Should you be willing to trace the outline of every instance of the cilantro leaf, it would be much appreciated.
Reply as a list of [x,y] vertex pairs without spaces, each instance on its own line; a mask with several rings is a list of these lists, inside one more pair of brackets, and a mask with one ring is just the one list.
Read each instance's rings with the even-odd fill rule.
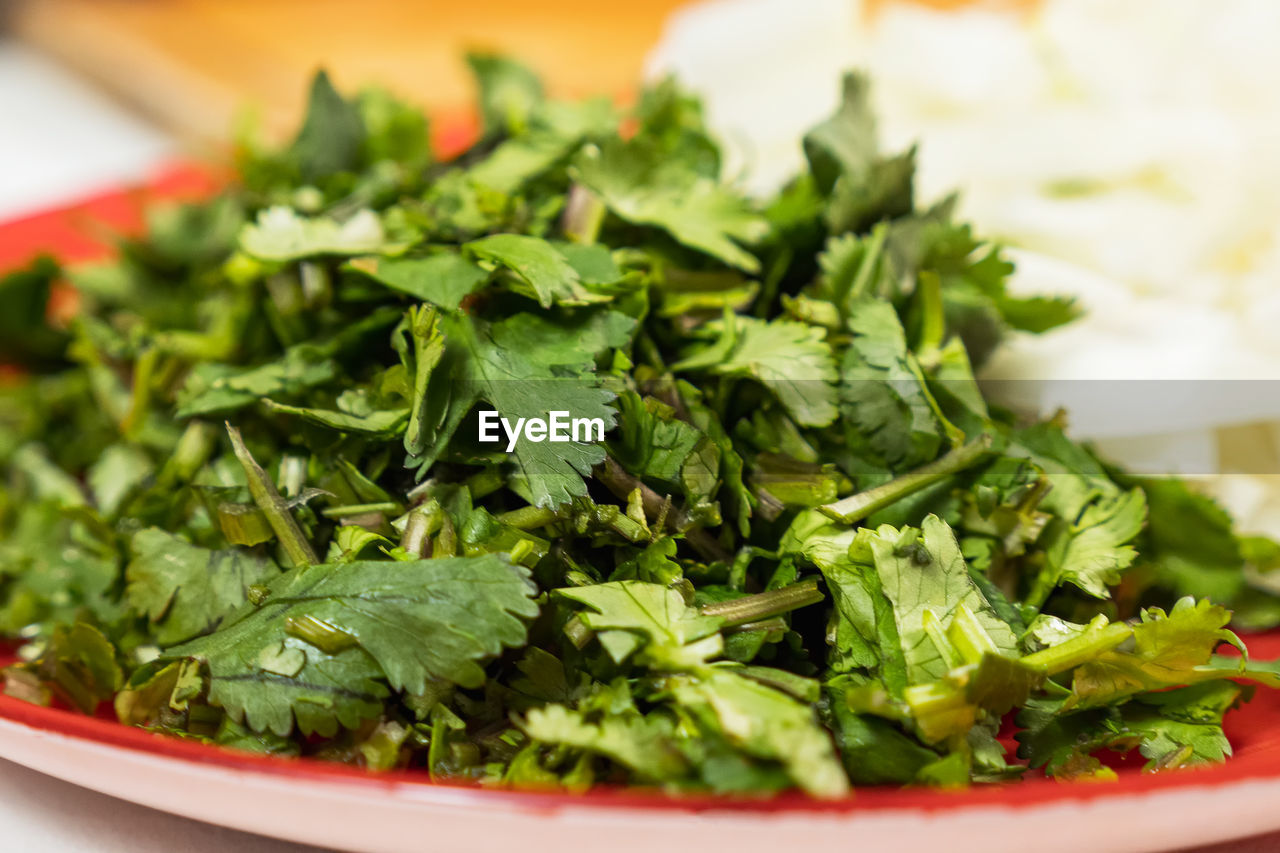
[[[718,632],[723,620],[717,617],[705,616],[686,604],[680,593],[669,587],[638,581],[618,581],[555,591],[558,596],[586,605],[590,610],[580,614],[579,619],[589,628],[601,632],[600,639],[614,659],[621,662],[643,644],[645,660],[662,667],[684,668],[719,654],[723,648],[723,641]],[[623,631],[632,636],[619,636]]]
[[304,122],[292,146],[291,153],[297,158],[302,177],[309,182],[340,171],[354,171],[359,164],[366,137],[366,129],[359,110],[336,91],[327,73],[321,69],[312,80],[307,111]]
[[[613,394],[602,387],[594,372],[593,357],[596,352],[625,343],[633,325],[630,319],[613,311],[586,315],[573,323],[562,324],[529,314],[516,314],[494,324],[481,324],[464,317],[446,318],[442,327],[452,353],[449,410],[436,433],[424,442],[426,460],[433,460],[475,402],[483,399],[509,420],[546,416],[555,409],[570,412],[577,418],[600,418],[608,428],[614,424]],[[563,445],[519,441],[511,455],[515,475],[536,506],[555,507],[586,493],[582,478],[604,459],[604,450],[596,444],[570,443]]]
[[125,570],[128,585],[126,592],[130,605],[151,620],[157,643],[172,645],[212,630],[224,617],[245,603],[248,587],[266,582],[280,572],[271,560],[241,549],[210,550],[190,544],[182,538],[155,528],[147,528],[135,534],[131,543],[132,558]]
[[[247,604],[211,634],[165,651],[167,657],[191,657],[206,661],[210,672],[210,697],[255,730],[287,734],[294,718],[302,730],[332,731],[337,722],[349,727],[381,706],[376,700],[385,693],[375,683],[384,676],[393,689],[421,693],[429,680],[445,680],[464,686],[479,686],[485,676],[477,661],[524,642],[525,627],[522,621],[538,614],[526,571],[496,555],[405,561],[361,561],[296,568],[272,581],[261,604]],[[320,627],[335,640],[327,648],[307,641],[306,623]]]
[[467,53],[466,61],[477,83],[480,110],[486,134],[517,131],[527,123],[532,112],[544,99],[542,82],[529,68],[505,56],[481,52]]
[[543,743],[563,745],[603,755],[635,771],[642,780],[663,781],[682,774],[688,765],[675,745],[673,726],[664,718],[655,716],[617,715],[606,716],[597,723],[588,722],[583,713],[568,709],[561,705],[550,704],[530,711],[522,724],[524,731],[532,738]]
[[898,156],[885,157],[880,154],[875,121],[869,106],[869,81],[864,75],[849,73],[844,78],[841,104],[834,115],[811,130],[804,138],[804,148],[811,172],[820,191],[829,198],[826,218],[830,232],[836,234],[861,230],[879,220],[910,214],[913,208],[914,148]]
[[848,793],[848,779],[835,753],[831,735],[820,726],[811,707],[779,691],[725,668],[712,667],[696,675],[678,676],[672,680],[671,691],[676,702],[689,710],[747,754],[781,763],[794,783],[814,796],[831,798]]
[[1112,499],[1091,504],[1081,515],[1079,521],[1053,539],[1046,551],[1048,576],[1037,580],[1040,585],[1054,585],[1065,581],[1098,598],[1109,598],[1108,588],[1118,582],[1123,571],[1132,564],[1137,554],[1127,543],[1134,539],[1142,529],[1146,515],[1145,496],[1141,490],[1133,489]]
[[840,406],[850,425],[865,437],[871,448],[893,466],[910,467],[932,459],[944,442],[946,434],[917,362],[908,349],[902,327],[890,303],[863,298],[850,305],[849,327],[855,336],[841,367]]
[[970,578],[954,534],[945,522],[933,515],[924,518],[921,529],[881,527],[870,540],[869,546],[886,595],[892,604],[910,681],[914,683],[942,677],[951,668],[943,649],[939,648],[938,632],[946,632],[962,607],[971,612],[996,649],[1002,654],[1017,654],[1017,640],[1009,626],[999,618]]
[[511,270],[544,308],[555,304],[580,305],[601,300],[583,287],[579,272],[565,255],[546,240],[526,235],[498,234],[468,243],[464,248],[467,253],[483,262],[488,262]]
[[351,263],[353,268],[368,275],[385,286],[447,310],[456,310],[464,298],[474,292],[488,280],[488,275],[479,267],[457,254],[445,252],[421,258],[370,258]]
[[385,252],[396,247],[388,241],[379,216],[370,210],[361,210],[342,224],[328,217],[304,218],[287,207],[271,207],[260,212],[256,221],[245,225],[239,236],[239,246],[245,253],[265,261],[287,262],[320,255],[342,255],[351,256]]
[[583,152],[577,162],[578,179],[597,194],[612,212],[628,222],[662,228],[678,241],[746,272],[758,272],[760,265],[756,257],[741,246],[761,240],[769,230],[766,221],[752,210],[743,198],[724,186],[691,170],[683,162],[665,157],[661,150],[640,140],[630,143],[612,140],[596,150]]
[[824,426],[831,423],[837,415],[835,382],[837,373],[833,356],[823,330],[806,324],[780,319],[768,323],[752,318],[727,314],[714,343],[691,351],[671,369],[678,371],[708,370],[718,375],[751,377],[768,387],[797,422],[807,426]]
[[1134,648],[1132,652],[1113,650],[1087,661],[1074,670],[1072,681],[1072,695],[1067,702],[1070,707],[1093,707],[1114,702],[1139,692],[1192,683],[1203,678],[1224,678],[1245,674],[1238,668],[1236,672],[1207,668],[1217,647],[1224,643],[1241,646],[1240,640],[1226,628],[1231,615],[1224,607],[1184,597],[1167,613],[1157,608],[1144,609],[1141,621],[1133,626]]

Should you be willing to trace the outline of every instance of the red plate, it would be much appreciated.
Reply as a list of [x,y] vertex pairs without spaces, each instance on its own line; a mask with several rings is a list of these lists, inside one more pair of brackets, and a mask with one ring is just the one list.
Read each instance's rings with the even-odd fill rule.
[[[584,795],[496,790],[432,782],[423,772],[372,773],[308,759],[283,759],[225,750],[0,696],[0,757],[107,794],[189,817],[300,842],[354,850],[384,851],[432,848],[456,850],[575,849],[587,844],[619,851],[713,847],[741,852],[857,845],[861,849],[982,851],[1031,847],[1037,851],[1128,851],[1168,849],[1280,830],[1280,693],[1260,688],[1254,701],[1228,715],[1225,728],[1237,753],[1225,765],[1156,774],[1142,773],[1138,761],[1119,762],[1119,781],[1108,783],[1058,783],[1038,776],[1015,783],[956,791],[872,788],[844,801],[819,802],[794,793],[769,799],[673,798],[645,791],[597,790]],[[0,268],[7,268],[44,250],[65,258],[84,259],[104,254],[103,225],[117,232],[137,228],[143,201],[156,197],[199,197],[210,193],[218,179],[208,170],[179,165],[161,169],[146,190],[113,193],[0,227]],[[1280,632],[1248,638],[1256,657],[1280,656]]]

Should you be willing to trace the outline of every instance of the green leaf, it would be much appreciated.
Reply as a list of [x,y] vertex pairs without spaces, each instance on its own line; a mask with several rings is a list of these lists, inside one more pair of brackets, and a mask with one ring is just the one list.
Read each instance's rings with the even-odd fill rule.
[[681,668],[699,663],[719,653],[724,646],[718,632],[724,620],[704,615],[688,605],[678,591],[669,587],[637,581],[619,581],[581,587],[558,589],[556,595],[586,605],[590,610],[579,615],[583,624],[595,631],[627,631],[640,635],[645,640],[644,659],[655,666]]
[[861,785],[907,784],[914,781],[925,767],[938,760],[938,754],[904,733],[890,721],[868,715],[855,713],[847,707],[843,693],[832,688],[829,692],[829,703],[834,720],[833,733],[847,773],[854,784]]
[[431,156],[428,119],[415,104],[399,99],[380,87],[361,89],[356,105],[365,131],[364,147],[364,159],[373,164],[383,161],[389,161],[410,168],[421,167],[430,162]]
[[1033,700],[1017,719],[1026,728],[1018,734],[1018,755],[1037,767],[1043,766],[1050,775],[1065,779],[1083,777],[1114,778],[1114,773],[1101,765],[1094,754],[1104,749],[1122,752],[1137,748],[1147,760],[1146,771],[1223,762],[1233,751],[1221,727],[1226,712],[1247,696],[1245,688],[1227,681],[1216,681],[1141,696],[1127,704],[1066,713],[1066,705],[1048,700]]
[[[594,374],[594,353],[624,344],[634,324],[627,316],[614,312],[591,312],[567,322],[558,322],[529,314],[515,314],[493,324],[479,323],[463,316],[446,318],[442,325],[454,360],[448,361],[452,387],[448,413],[437,430],[424,441],[426,462],[432,461],[475,403],[481,399],[514,424],[518,418],[547,417],[550,411],[568,411],[573,418],[600,418],[608,428],[613,426],[616,412],[608,403],[614,398]],[[592,443],[541,443],[519,440],[510,456],[513,475],[535,506],[557,507],[587,492],[582,478],[604,459],[603,447]]]
[[482,261],[511,270],[545,309],[553,304],[576,305],[588,304],[602,299],[582,286],[580,274],[565,254],[548,241],[533,236],[510,234],[497,234],[464,245],[465,252]]
[[135,533],[131,543],[131,560],[125,570],[128,585],[126,591],[130,606],[147,617],[152,625],[156,642],[164,646],[175,644],[213,630],[225,616],[245,603],[249,586],[266,582],[280,572],[271,560],[242,549],[211,550],[193,545],[180,537],[156,528],[148,528]]
[[1124,709],[1126,727],[1141,737],[1140,752],[1149,759],[1146,770],[1160,770],[1178,767],[1220,763],[1232,754],[1232,748],[1222,728],[1223,716],[1243,699],[1246,688],[1230,682],[1218,681],[1151,694]]
[[1103,599],[1111,597],[1108,588],[1118,583],[1124,570],[1132,564],[1138,553],[1128,543],[1142,530],[1146,515],[1146,503],[1142,489],[1134,489],[1111,499],[1090,505],[1070,529],[1050,544],[1046,552],[1050,580],[1042,580],[1037,583],[1055,585],[1062,582],[1071,583],[1094,597]]
[[780,762],[794,783],[813,796],[828,798],[842,796],[848,792],[848,779],[835,753],[831,736],[818,722],[811,706],[779,691],[725,668],[711,667],[695,675],[678,676],[672,679],[671,691],[676,703],[692,711],[742,751],[755,757]]
[[621,715],[606,716],[598,722],[588,722],[584,714],[555,703],[530,710],[521,726],[530,737],[539,742],[566,746],[602,755],[625,766],[647,781],[660,782],[679,777],[687,771],[687,763],[675,745],[673,727],[669,720],[659,716]]
[[449,311],[457,310],[463,299],[481,287],[488,279],[488,273],[459,255],[447,252],[420,258],[371,258],[352,263],[352,267],[388,287]]
[[118,443],[105,448],[99,458],[89,470],[87,479],[90,491],[99,510],[105,517],[115,517],[120,510],[124,509],[129,498],[136,494],[154,473],[154,465],[149,456],[141,449],[130,444]]
[[537,75],[526,66],[507,57],[491,53],[473,52],[467,54],[466,61],[477,83],[479,107],[485,134],[508,133],[520,130],[526,126],[534,109],[543,102],[543,87]]
[[849,425],[865,438],[871,448],[896,469],[913,467],[934,458],[947,438],[946,425],[939,420],[936,405],[928,391],[920,367],[909,350],[901,324],[891,304],[877,299],[861,298],[851,303],[848,324],[854,335],[853,343],[846,351],[840,373],[840,410]]
[[0,616],[0,629],[7,635],[47,638],[58,624],[65,626],[88,616],[101,626],[113,626],[123,619],[126,611],[117,593],[121,562],[110,530],[94,524],[83,512],[67,512],[50,501],[29,500],[17,507],[0,542],[0,565],[6,585]]
[[1148,608],[1141,613],[1141,621],[1133,626],[1134,648],[1132,652],[1113,650],[1084,663],[1074,670],[1068,707],[1093,707],[1116,702],[1136,693],[1187,684],[1202,680],[1247,675],[1240,666],[1236,670],[1208,668],[1216,648],[1224,642],[1242,648],[1242,643],[1226,626],[1230,619],[1230,611],[1209,602],[1185,598],[1178,601],[1167,614],[1158,608]]
[[1229,515],[1212,497],[1195,492],[1186,482],[1173,478],[1143,478],[1131,482],[1142,489],[1148,505],[1148,525],[1137,542],[1142,564],[1155,571],[1155,583],[1170,588],[1176,596],[1205,597],[1224,604],[1231,604],[1244,592],[1243,555]]
[[931,622],[946,632],[962,606],[971,612],[988,635],[999,653],[1009,655],[1018,654],[1017,639],[971,580],[953,533],[946,523],[932,514],[924,519],[921,529],[880,527],[869,543],[885,594],[892,603],[910,683],[918,683],[943,677],[952,666],[931,635]]
[[1034,334],[1039,334],[1072,322],[1084,313],[1074,298],[1063,296],[1042,296],[1019,298],[1005,296],[996,303],[1003,318],[1012,328]]
[[343,392],[336,401],[337,410],[291,406],[265,397],[262,401],[270,410],[304,419],[318,425],[343,432],[383,436],[398,436],[410,417],[410,410],[406,405],[387,409],[375,408],[366,395],[360,389]]
[[353,171],[359,166],[366,135],[365,127],[359,110],[336,91],[327,73],[321,69],[312,80],[307,113],[302,127],[292,146],[291,152],[296,157],[303,179],[313,181],[342,171]]
[[611,453],[628,472],[650,481],[658,481],[669,487],[679,487],[681,471],[690,456],[704,439],[703,434],[696,428],[676,417],[674,409],[652,397],[642,397],[629,391],[619,396],[620,423],[617,437],[610,442]]
[[51,258],[40,256],[27,267],[8,272],[0,277],[0,300],[6,307],[0,322],[0,363],[16,364],[31,367],[52,360],[59,360],[70,339],[65,331],[55,329],[45,320],[52,287],[62,270]]
[[333,337],[289,346],[276,358],[251,367],[242,367],[212,362],[200,362],[188,375],[177,395],[176,417],[182,419],[218,413],[223,414],[255,404],[263,397],[288,398],[334,381],[339,373],[334,357],[365,345],[371,334],[393,324],[401,311],[381,309],[347,325]]
[[[210,698],[255,730],[288,734],[294,718],[302,731],[333,731],[337,723],[350,727],[381,709],[378,680],[384,676],[393,689],[421,694],[429,681],[441,680],[476,688],[485,680],[479,661],[525,642],[525,621],[537,615],[527,571],[498,555],[407,561],[361,561],[296,568],[271,581],[262,603],[246,605],[211,634],[165,651],[167,657],[190,657],[206,661],[210,672]],[[353,638],[357,645],[329,653],[292,635],[290,625],[304,619],[316,620]]]
[[123,673],[117,661],[114,646],[98,628],[83,622],[75,622],[72,626],[61,625],[55,629],[46,647],[38,658],[28,666],[28,670],[57,697],[85,714],[92,714],[102,702],[109,700],[122,685]]
[[876,222],[910,214],[914,208],[913,181],[915,166],[913,149],[896,156],[886,157],[880,156],[875,120],[870,110],[869,81],[864,75],[849,73],[844,78],[841,105],[833,116],[811,130],[804,138],[804,149],[817,187],[829,200],[825,219],[832,234],[863,230]]
[[665,157],[659,149],[640,140],[630,143],[613,140],[594,150],[584,151],[577,161],[578,179],[597,194],[615,215],[633,224],[654,226],[666,231],[679,242],[747,272],[756,273],[760,267],[757,258],[741,246],[762,240],[768,231],[768,225],[741,196],[723,185],[688,168],[686,163]]
[[399,247],[388,241],[378,214],[370,210],[361,210],[342,223],[327,217],[304,218],[289,207],[276,206],[262,210],[254,223],[246,224],[239,235],[239,247],[250,256],[266,261],[286,262],[324,255],[352,256],[388,252]]
[[751,377],[769,388],[796,421],[804,426],[826,426],[837,416],[835,382],[838,376],[830,344],[826,342],[824,329],[783,319],[766,322],[750,317],[726,314],[716,342],[689,352],[672,369],[676,371],[706,370],[718,375]]
[[880,680],[891,695],[900,698],[907,683],[907,658],[904,654],[893,607],[882,587],[880,577],[873,567],[846,559],[821,568],[834,604],[828,631],[830,650],[828,664],[833,673],[862,671]]
[[690,423],[703,432],[719,450],[719,476],[723,486],[719,493],[719,500],[726,505],[728,518],[736,518],[739,532],[745,537],[750,531],[750,520],[758,499],[744,481],[745,462],[726,430],[718,415],[704,403],[701,393],[691,384],[683,380],[677,380],[676,387],[687,411]]
[[300,345],[286,351],[283,357],[255,368],[241,369],[215,363],[205,363],[197,366],[188,377],[178,396],[176,418],[186,418],[233,411],[255,403],[263,396],[288,396],[331,381],[336,377],[335,364],[308,345]]

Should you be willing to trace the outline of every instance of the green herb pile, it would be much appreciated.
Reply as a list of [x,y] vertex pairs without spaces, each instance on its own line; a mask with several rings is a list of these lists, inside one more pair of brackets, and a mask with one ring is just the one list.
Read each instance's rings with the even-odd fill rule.
[[[1031,768],[1062,777],[1110,775],[1097,752],[1138,749],[1153,769],[1220,761],[1230,752],[1220,721],[1257,683],[1280,684],[1276,668],[1215,650],[1240,645],[1228,622],[1259,628],[1280,623],[1280,602],[1257,586],[1280,560],[1272,542],[1236,536],[1224,511],[1177,480],[1130,478],[1066,437],[1060,419],[1030,424],[985,403],[972,372],[1010,331],[1037,333],[1072,320],[1071,301],[1007,293],[1011,264],[952,217],[953,200],[922,208],[913,196],[913,153],[879,150],[863,77],[847,77],[842,107],[803,140],[810,169],[763,203],[721,179],[721,155],[694,101],[669,81],[643,92],[634,108],[547,100],[531,72],[501,57],[474,56],[483,128],[477,144],[448,162],[433,158],[423,115],[379,90],[346,99],[319,75],[302,130],[285,149],[241,143],[237,184],[206,204],[153,206],[145,237],[123,242],[113,262],[64,270],[48,258],[0,282],[0,360],[23,371],[0,390],[0,631],[21,646],[4,682],[11,696],[117,715],[124,723],[232,747],[513,786],[644,785],[675,791],[768,792],[792,788],[831,798],[862,784],[961,784],[1013,778]],[[560,411],[607,424],[603,442],[479,441],[480,410],[515,421]],[[49,290],[65,275],[79,292],[80,311],[62,327],[44,321]],[[1017,728],[1016,758],[997,739],[1003,722]]]

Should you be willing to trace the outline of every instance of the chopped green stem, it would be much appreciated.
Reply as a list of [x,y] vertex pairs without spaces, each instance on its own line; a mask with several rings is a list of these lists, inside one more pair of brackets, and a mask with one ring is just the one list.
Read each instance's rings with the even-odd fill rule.
[[819,508],[821,512],[834,520],[849,524],[861,521],[873,513],[947,477],[966,469],[981,459],[990,449],[991,437],[984,434],[914,471],[896,478],[892,481]]
[[1087,630],[1080,635],[1064,642],[1026,656],[1022,659],[1023,663],[1048,675],[1053,675],[1073,668],[1119,645],[1132,636],[1132,629],[1125,623],[1113,623],[1097,630]]
[[917,350],[921,362],[927,364],[935,360],[943,341],[945,330],[940,276],[934,271],[922,271],[918,277],[918,298],[920,302],[922,319],[920,336]]
[[660,372],[666,371],[666,364],[657,346],[649,335],[643,333],[636,336],[636,346],[642,358],[648,363]]
[[409,513],[401,540],[401,547],[408,553],[417,557],[429,556],[429,538],[438,532],[442,524],[443,513],[437,501],[432,500],[421,506],[416,507]]
[[544,526],[556,520],[558,516],[554,510],[530,505],[499,514],[497,520],[512,527],[523,530],[533,529]]
[[744,633],[758,631],[774,632],[779,631],[786,631],[788,627],[786,621],[779,617],[774,617],[768,619],[729,626],[724,629],[724,633],[728,634],[735,633]]
[[358,644],[357,636],[327,621],[308,614],[300,616],[290,616],[285,619],[285,633],[302,640],[328,654],[332,655]]
[[470,492],[473,500],[478,500],[502,488],[505,483],[505,477],[502,470],[496,467],[483,469],[465,480],[464,484]]
[[263,512],[254,503],[222,503],[217,508],[217,519],[224,536],[230,544],[249,546],[256,545],[270,540],[274,534]]
[[126,437],[135,438],[142,426],[150,403],[152,379],[161,351],[154,347],[148,347],[141,352],[135,361],[129,411],[121,423],[121,431]]
[[[639,489],[643,508],[647,517],[661,520],[665,527],[674,532],[682,532],[686,542],[705,559],[711,561],[728,561],[730,556],[713,536],[698,527],[688,528],[690,522],[683,511],[664,511],[664,504],[667,500],[629,473],[612,457],[606,457],[605,462],[595,468],[596,477],[618,498],[626,500],[633,491]],[[658,525],[650,525],[657,530]]]
[[998,654],[999,650],[989,634],[967,606],[960,604],[951,623],[946,630],[947,639],[965,664],[978,664],[988,654]]
[[606,213],[606,206],[596,194],[582,184],[575,183],[570,188],[561,221],[561,227],[567,239],[575,243],[590,244],[596,241]]
[[817,579],[808,579],[788,586],[728,601],[705,605],[701,609],[704,615],[722,617],[728,626],[741,625],[766,620],[805,606],[821,602],[825,595],[817,588]]
[[874,272],[880,259],[887,238],[888,228],[884,222],[877,224],[872,230],[867,251],[860,264],[849,295],[855,297],[866,295],[872,281]]
[[394,512],[400,508],[396,502],[378,502],[374,503],[348,505],[326,508],[320,512],[325,518],[340,518],[371,513],[387,513]]
[[157,480],[158,484],[169,485],[191,479],[208,460],[214,449],[216,441],[216,426],[205,421],[192,420],[187,425],[179,440],[173,455],[166,463]]
[[227,421],[226,426],[235,453],[246,473],[250,494],[264,514],[289,558],[296,565],[312,565],[319,562],[314,550],[273,483],[256,461],[244,443],[239,431]]
[[949,669],[964,665],[966,662],[959,650],[955,648],[948,636],[946,629],[932,609],[925,608],[922,615],[922,626],[926,635],[933,644],[944,662]]
[[585,624],[578,615],[574,615],[565,624],[563,630],[566,636],[575,647],[579,649],[584,648],[594,636],[594,631]]

